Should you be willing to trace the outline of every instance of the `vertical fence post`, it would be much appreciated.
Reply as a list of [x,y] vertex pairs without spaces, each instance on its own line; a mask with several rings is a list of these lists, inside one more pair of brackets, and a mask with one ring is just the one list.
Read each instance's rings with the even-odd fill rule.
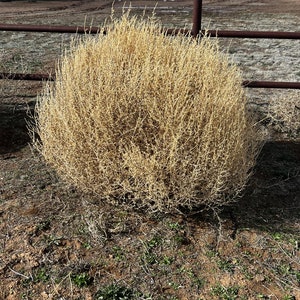
[[202,11],[202,0],[194,0],[193,3],[193,18],[192,35],[194,37],[196,37],[200,34],[201,30]]

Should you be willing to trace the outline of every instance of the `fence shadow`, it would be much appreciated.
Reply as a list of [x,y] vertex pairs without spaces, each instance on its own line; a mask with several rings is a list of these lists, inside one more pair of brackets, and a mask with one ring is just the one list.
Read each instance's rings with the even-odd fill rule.
[[34,106],[34,102],[23,104],[0,103],[0,155],[5,156],[20,150],[24,147],[29,144],[30,138],[28,132],[26,119],[28,121],[30,111],[32,111]]

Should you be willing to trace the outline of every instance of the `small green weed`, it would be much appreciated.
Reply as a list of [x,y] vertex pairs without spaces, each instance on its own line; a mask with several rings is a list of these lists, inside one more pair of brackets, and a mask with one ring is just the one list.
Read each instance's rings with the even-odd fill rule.
[[163,239],[159,236],[154,236],[153,238],[148,241],[147,242],[146,244],[147,248],[152,249],[156,247],[161,244],[162,240]]
[[183,228],[182,225],[181,225],[177,222],[168,222],[168,226],[171,230],[178,231],[182,229]]
[[87,242],[84,242],[82,245],[84,248],[88,250],[92,248],[91,244]]
[[151,251],[149,251],[149,250],[142,254],[141,260],[144,261],[142,262],[148,265],[152,265],[156,263],[158,263],[159,259],[156,254]]
[[141,257],[142,262],[148,265],[152,265],[159,262],[160,261],[159,257],[152,251],[156,248],[162,243],[162,238],[158,236],[155,236],[143,244],[145,248],[145,250]]
[[219,255],[218,251],[210,249],[208,249],[205,253],[205,255],[209,258],[213,258],[218,256]]
[[196,286],[197,289],[201,289],[204,285],[205,282],[203,278],[199,277],[193,270],[189,268],[187,269],[183,267],[179,269],[179,273],[186,274],[189,278],[193,286]]
[[244,266],[241,266],[241,271],[243,275],[244,275],[247,280],[251,280],[255,277],[254,276],[251,271],[250,271],[248,267]]
[[174,235],[173,240],[174,244],[178,246],[181,246],[188,243],[188,241],[185,236],[185,235],[179,232],[178,232]]
[[161,262],[165,265],[170,265],[174,262],[174,258],[169,256],[167,256],[165,255],[162,259],[162,261]]
[[120,261],[124,260],[125,256],[124,250],[120,247],[119,246],[115,246],[111,249],[113,250],[113,255],[114,259],[118,260],[116,261]]
[[93,282],[93,278],[91,277],[86,273],[82,273],[78,274],[73,274],[71,275],[71,279],[74,283],[74,284],[80,288],[88,286]]
[[34,273],[33,279],[34,277],[34,282],[46,282],[50,279],[50,275],[49,274],[45,268],[41,268],[37,269]]
[[230,260],[225,260],[219,259],[217,262],[217,264],[220,270],[227,271],[225,272],[233,273],[235,269],[235,264]]
[[51,222],[48,218],[47,220],[44,220],[40,222],[39,223],[36,227],[35,230],[35,234],[37,235],[44,231],[46,231],[50,229],[51,227]]
[[94,299],[97,300],[124,300],[137,299],[135,298],[143,296],[139,293],[134,292],[133,290],[124,286],[121,286],[117,284],[110,284],[112,285],[105,286],[96,292]]
[[272,234],[273,239],[277,241],[282,241],[284,239],[284,235],[282,233],[276,232]]
[[291,295],[284,295],[283,298],[283,300],[296,300],[296,297]]
[[239,287],[235,286],[231,287],[225,287],[219,284],[213,287],[212,288],[212,295],[217,296],[221,299],[224,300],[232,300],[237,299],[239,290]]
[[277,269],[278,273],[282,276],[287,276],[291,274],[292,272],[293,274],[293,271],[290,265],[286,264],[283,264],[279,265]]

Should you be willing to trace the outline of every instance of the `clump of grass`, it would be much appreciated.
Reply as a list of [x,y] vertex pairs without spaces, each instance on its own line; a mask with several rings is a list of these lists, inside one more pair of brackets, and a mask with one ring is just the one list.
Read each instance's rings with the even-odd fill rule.
[[71,52],[63,57],[56,73],[56,82],[45,89],[37,104],[35,136],[39,135],[41,143],[34,139],[35,144],[47,161],[68,182],[87,192],[93,192],[107,201],[118,201],[134,207],[166,212],[173,211],[180,207],[217,206],[233,201],[245,185],[259,149],[258,134],[253,124],[246,114],[245,105],[246,101],[239,72],[218,49],[218,45],[206,36],[199,40],[180,35],[168,38],[158,21],[152,19],[139,19],[126,13],[119,19],[112,19],[107,35],[101,34],[94,38],[88,38],[74,46]]
[[270,103],[268,115],[271,121],[272,128],[281,133],[285,133],[291,138],[300,138],[300,92],[295,90],[287,94],[283,94],[279,99],[273,100]]

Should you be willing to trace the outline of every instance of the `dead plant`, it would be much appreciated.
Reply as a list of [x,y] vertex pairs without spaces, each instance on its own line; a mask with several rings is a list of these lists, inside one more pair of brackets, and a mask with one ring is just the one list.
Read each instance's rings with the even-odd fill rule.
[[218,44],[205,36],[199,40],[180,35],[168,37],[157,20],[132,17],[126,12],[120,19],[112,19],[107,35],[101,33],[95,37],[88,38],[74,46],[71,52],[63,57],[56,73],[56,82],[46,88],[38,101],[34,143],[49,163],[68,182],[85,191],[91,191],[107,201],[120,201],[130,206],[165,212],[173,211],[180,207],[219,206],[233,201],[245,186],[259,149],[259,134],[245,112],[246,101],[239,71],[218,48]]

